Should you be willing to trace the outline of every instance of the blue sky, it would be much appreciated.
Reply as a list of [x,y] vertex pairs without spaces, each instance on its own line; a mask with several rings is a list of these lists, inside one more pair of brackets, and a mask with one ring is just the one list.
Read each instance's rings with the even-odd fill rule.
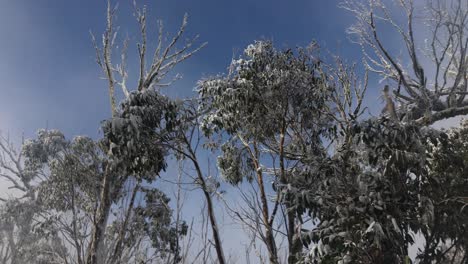
[[[90,29],[99,37],[105,26],[105,0],[86,0],[74,1],[52,0],[41,1],[21,0],[10,1],[2,0],[0,4],[0,87],[2,94],[0,98],[0,130],[16,135],[21,132],[31,137],[39,127],[59,128],[70,136],[81,134],[97,136],[100,121],[109,116],[109,106],[105,81],[100,79],[101,73],[94,59],[94,53],[89,34]],[[233,55],[239,55],[245,46],[257,39],[272,39],[278,47],[303,46],[316,39],[324,49],[343,56],[352,61],[359,61],[359,47],[348,42],[345,30],[353,21],[351,15],[337,7],[339,0],[295,0],[291,1],[269,0],[251,0],[231,1],[209,0],[145,1],[141,0],[137,3],[148,5],[150,31],[155,32],[155,21],[162,18],[167,32],[175,32],[185,12],[190,15],[187,36],[199,34],[201,42],[208,42],[208,46],[175,70],[185,77],[169,89],[171,94],[186,96],[190,94],[200,78],[224,72]],[[139,40],[130,0],[120,0],[116,24],[120,26],[121,37],[127,33],[133,42]],[[129,49],[129,58],[136,58],[136,50]],[[135,69],[130,69],[130,75],[137,73]]]

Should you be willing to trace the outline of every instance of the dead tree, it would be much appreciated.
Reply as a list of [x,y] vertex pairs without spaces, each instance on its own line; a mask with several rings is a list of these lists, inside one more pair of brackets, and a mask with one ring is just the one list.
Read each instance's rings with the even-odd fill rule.
[[[344,0],[341,6],[356,16],[356,23],[348,29],[353,41],[361,45],[364,58],[364,64],[369,71],[377,73],[385,80],[392,84],[395,98],[401,105],[399,111],[406,113],[404,122],[415,121],[420,124],[427,125],[451,117],[468,114],[468,100],[466,99],[468,82],[468,2],[464,0],[428,0],[425,8],[418,8],[415,0],[396,0],[392,1],[374,0],[359,1],[355,0]],[[402,57],[395,55],[394,50],[384,39],[384,35],[390,35],[388,28],[392,28],[403,49],[404,53]],[[430,35],[424,34],[426,27]],[[418,14],[422,14],[423,19],[418,18]],[[404,22],[400,22],[402,13]]]

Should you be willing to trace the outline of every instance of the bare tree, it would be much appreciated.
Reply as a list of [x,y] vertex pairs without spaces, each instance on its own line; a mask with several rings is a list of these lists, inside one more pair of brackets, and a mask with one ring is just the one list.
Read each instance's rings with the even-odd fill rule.
[[[455,116],[468,114],[468,103],[466,99],[468,80],[468,2],[461,0],[428,0],[425,9],[418,9],[416,0],[396,0],[392,1],[374,0],[359,1],[351,0],[344,0],[341,6],[356,16],[356,23],[348,29],[353,40],[361,46],[364,57],[364,63],[369,71],[376,73],[393,85],[393,92],[396,99],[401,105],[399,111],[404,121],[415,121],[420,124],[431,124],[437,121]],[[396,56],[395,47],[390,45],[384,37],[393,33],[397,36],[392,42],[399,40],[400,47],[404,49],[404,56]],[[424,19],[418,18],[418,14],[423,14]]]
[[[18,191],[25,196],[30,196],[34,199],[34,193],[31,184],[31,177],[25,173],[22,162],[22,154],[13,144],[7,136],[0,135],[0,177],[7,181],[7,182],[12,185],[8,188]],[[3,202],[6,201],[5,198],[1,198]]]

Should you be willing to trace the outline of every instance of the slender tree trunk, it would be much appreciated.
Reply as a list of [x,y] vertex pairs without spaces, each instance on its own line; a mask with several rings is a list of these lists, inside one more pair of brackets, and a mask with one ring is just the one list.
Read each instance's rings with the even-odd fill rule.
[[[214,210],[213,209],[213,205],[211,197],[209,192],[206,191],[205,186],[203,190],[207,203],[208,214],[210,219],[213,234],[213,238],[215,242],[215,246],[218,258],[219,264],[224,264],[226,263],[223,251],[220,237]],[[204,186],[204,181],[203,184]]]
[[[288,263],[293,264],[299,262],[297,257],[300,252],[302,248],[302,244],[301,244],[299,239],[297,239],[295,224],[295,218],[296,220],[295,212],[291,210],[292,201],[289,195],[286,195],[285,203],[287,212],[287,227],[288,233],[287,231],[288,245]],[[280,135],[279,153],[280,157],[279,156],[280,168],[280,182],[284,185],[288,184],[288,180],[286,174],[284,160],[284,151],[285,135],[286,129],[283,124]],[[284,125],[284,119],[283,122]]]
[[127,212],[125,216],[124,222],[122,224],[113,253],[111,256],[109,264],[119,263],[116,261],[119,261],[121,257],[122,251],[122,246],[125,235],[125,232],[127,228],[132,211],[135,201],[140,185],[140,183],[137,183],[133,190],[131,198],[129,203]]
[[300,235],[296,232],[295,218],[296,219],[295,213],[289,210],[291,202],[288,198],[288,200],[286,204],[288,204],[288,209],[287,216],[289,233],[288,234],[288,241],[289,245],[288,262],[290,264],[294,264],[298,262],[298,256],[302,249],[302,245],[300,239],[296,236]]
[[258,149],[256,144],[254,141],[254,164],[257,176],[260,192],[260,197],[262,205],[262,212],[263,220],[265,227],[265,236],[267,241],[265,241],[267,248],[269,252],[270,263],[274,264],[278,264],[277,250],[272,227],[273,223],[270,224],[269,217],[268,200],[267,202],[266,193],[264,188],[263,175],[260,165],[258,161]]
[[73,232],[73,241],[74,241],[77,254],[77,263],[79,264],[83,264],[82,255],[81,256],[82,250],[80,242],[79,244],[78,232],[75,203],[75,184],[74,177],[72,177],[72,185],[70,189],[71,195],[71,205],[73,218],[72,222]]
[[181,202],[181,187],[182,169],[182,165],[181,161],[178,161],[178,177],[177,186],[176,207],[176,235],[177,233],[176,242],[176,247],[174,255],[173,264],[176,264],[182,260],[179,256],[180,252],[180,242],[179,229],[180,223],[179,225],[180,220],[182,207]]
[[97,218],[95,221],[90,243],[89,244],[86,262],[86,264],[98,264],[98,256],[103,239],[106,230],[106,226],[112,203],[110,195],[110,178],[109,174],[105,173],[103,181],[103,185],[100,196],[100,202],[97,213]]
[[200,167],[196,158],[195,152],[193,150],[188,139],[185,137],[184,139],[190,154],[190,158],[194,165],[197,173],[197,177],[199,181],[207,203],[208,216],[209,216],[212,229],[214,242],[216,251],[218,258],[219,264],[224,264],[226,263],[224,255],[223,250],[216,219],[211,196],[207,189],[206,183],[204,178]]

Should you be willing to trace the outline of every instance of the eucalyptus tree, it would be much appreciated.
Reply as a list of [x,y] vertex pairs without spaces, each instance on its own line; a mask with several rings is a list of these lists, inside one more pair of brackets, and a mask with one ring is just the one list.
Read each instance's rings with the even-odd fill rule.
[[316,225],[308,232],[303,232],[302,240],[309,250],[303,261],[307,263],[410,263],[408,248],[417,242],[425,247],[420,249],[417,258],[422,263],[463,263],[465,256],[466,231],[464,227],[466,220],[466,184],[464,144],[465,125],[447,132],[440,131],[417,122],[395,119],[392,115],[377,117],[369,117],[359,116],[364,107],[362,98],[366,89],[358,89],[353,68],[343,68],[339,65],[327,73],[328,81],[335,80],[332,102],[337,112],[332,112],[336,131],[333,148],[315,169],[304,170],[305,174],[293,187],[296,191],[298,203],[316,220]]
[[468,138],[468,122],[462,121],[459,127],[448,130],[444,137],[428,142],[429,161],[428,172],[429,175],[427,180],[424,184],[424,193],[430,200],[433,206],[433,215],[428,224],[420,230],[426,241],[424,249],[418,256],[422,263],[431,263],[431,261],[450,263],[465,263],[468,259],[468,232],[466,225],[468,218],[468,194],[467,159],[466,146]]
[[315,226],[308,231],[303,232],[302,241],[310,249],[303,261],[308,263],[408,263],[408,246],[414,243],[412,235],[424,226],[424,219],[429,219],[433,213],[430,200],[422,191],[421,186],[428,176],[426,167],[429,163],[426,140],[434,140],[442,136],[438,131],[422,128],[417,124],[402,123],[390,115],[378,118],[362,116],[365,107],[363,100],[367,87],[367,74],[361,83],[353,68],[339,61],[336,65],[323,71],[333,89],[331,102],[334,111],[329,112],[333,119],[334,135],[331,139],[334,147],[328,150],[328,154],[318,165],[305,163],[306,169],[293,186],[296,194],[297,203],[302,205],[303,210],[315,220]]
[[37,195],[35,182],[39,176],[32,170],[23,163],[23,152],[15,148],[9,139],[2,136],[0,138],[0,176],[10,185],[9,188],[12,192],[11,196],[7,197],[4,193],[0,199],[0,231],[1,235],[0,244],[0,257],[3,263],[25,263],[37,260],[52,263],[65,260],[67,256],[66,244],[49,222],[40,224],[39,220],[44,220],[41,209],[36,200]]
[[[110,162],[108,156],[101,149],[98,142],[86,137],[79,136],[70,141],[66,140],[62,133],[56,130],[45,131],[41,130],[37,139],[27,141],[23,147],[25,168],[37,175],[42,175],[46,177],[35,186],[38,200],[34,201],[40,210],[39,217],[34,218],[40,228],[36,232],[44,233],[44,229],[57,234],[59,238],[68,242],[66,258],[69,262],[84,263],[90,240],[90,236],[96,217],[96,210],[98,206],[101,189],[99,182],[105,172],[102,163]],[[171,218],[172,211],[168,206],[168,198],[157,189],[141,186],[143,182],[150,183],[159,169],[150,164],[155,161],[147,160],[146,163],[154,172],[141,176],[134,171],[132,176],[134,180],[128,182],[124,189],[121,185],[125,174],[116,174],[112,191],[112,203],[116,205],[111,210],[113,217],[106,225],[108,229],[103,239],[98,257],[102,263],[126,263],[132,260],[156,258],[165,258],[167,254],[174,253],[172,242],[176,236]],[[163,165],[161,157],[155,156],[155,160],[159,164]],[[145,203],[135,201],[136,193]],[[115,147],[110,157],[117,156]],[[135,165],[141,166],[135,161]]]
[[[102,69],[108,82],[112,118],[103,124],[104,138],[101,142],[104,148],[110,155],[119,155],[111,158],[113,162],[106,163],[106,172],[102,178],[101,183],[102,187],[97,210],[97,219],[94,225],[86,263],[96,263],[98,252],[112,204],[112,196],[118,197],[123,185],[132,174],[136,174],[146,180],[153,179],[145,174],[157,174],[163,167],[165,154],[159,136],[168,132],[162,132],[166,124],[170,124],[169,120],[174,114],[172,104],[157,91],[158,87],[170,85],[175,79],[166,81],[168,73],[179,63],[187,59],[204,46],[193,47],[196,37],[188,41],[181,48],[177,45],[187,26],[187,15],[185,15],[181,26],[170,42],[165,43],[162,21],[160,21],[156,48],[150,58],[148,58],[146,12],[146,8],[141,9],[136,6],[135,2],[136,17],[140,27],[141,41],[138,45],[139,74],[135,92],[131,93],[127,87],[128,72],[126,66],[128,39],[124,40],[121,56],[121,63],[114,65],[112,61],[112,53],[115,43],[115,31],[113,23],[115,9],[111,8],[110,0],[108,1],[107,14],[107,26],[102,39],[102,49],[98,46],[93,35],[93,41],[95,45],[97,62]],[[120,86],[127,100],[123,103],[120,113],[116,107],[115,98],[115,85]],[[113,166],[128,174],[115,182],[115,176],[111,172]],[[111,188],[117,188],[114,194]],[[115,72],[121,79],[116,79]]]
[[[186,224],[175,223],[183,228],[175,229],[168,197],[158,190],[149,186],[161,170],[165,168],[164,149],[153,141],[157,138],[155,126],[160,126],[161,120],[167,120],[168,99],[151,90],[141,93],[131,93],[118,112],[120,117],[103,122],[104,138],[98,141],[80,135],[69,142],[59,130],[40,130],[36,139],[24,141],[20,156],[8,162],[2,160],[2,167],[10,173],[1,175],[16,182],[16,188],[25,189],[22,197],[6,201],[2,210],[2,229],[7,235],[4,263],[13,263],[38,261],[46,256],[48,263],[84,263],[93,243],[93,233],[100,218],[98,210],[104,201],[100,200],[103,187],[100,183],[107,173],[112,175],[108,199],[110,204],[108,214],[114,215],[105,221],[99,249],[95,257],[101,263],[128,263],[128,261],[155,261],[168,258],[178,258],[174,242],[177,236],[186,234]],[[11,151],[2,153],[5,155],[15,153]]]
[[[101,124],[102,138],[98,140],[79,136],[70,141],[59,130],[40,130],[36,139],[25,141],[19,153],[2,141],[2,177],[9,181],[14,189],[20,191],[21,198],[3,199],[2,231],[8,235],[2,242],[5,263],[29,262],[26,251],[34,242],[36,250],[29,250],[31,258],[38,261],[45,255],[47,263],[127,263],[131,261],[152,263],[164,260],[179,262],[177,238],[187,232],[185,224],[174,223],[168,197],[153,187],[153,182],[162,170],[166,168],[165,157],[168,151],[162,142],[171,129],[175,105],[158,91],[158,87],[170,85],[173,79],[166,80],[171,69],[204,46],[193,47],[196,37],[182,46],[178,43],[187,25],[187,15],[183,20],[180,29],[170,42],[166,43],[162,23],[159,23],[159,34],[156,48],[152,56],[148,56],[146,25],[146,9],[135,7],[137,20],[140,26],[141,41],[138,45],[139,73],[135,91],[127,89],[128,72],[126,67],[128,40],[124,40],[120,64],[114,64],[112,53],[116,51],[116,32],[114,26],[114,10],[108,0],[106,29],[100,47],[93,36],[98,63],[107,79],[112,116]],[[116,101],[115,89],[120,85],[125,99],[120,105]],[[10,210],[14,204],[25,211]],[[28,220],[15,222],[14,217]]]
[[408,259],[408,246],[414,243],[412,232],[416,232],[424,225],[423,218],[430,218],[433,213],[430,201],[426,196],[421,195],[420,186],[427,175],[425,169],[427,158],[424,142],[430,135],[421,131],[419,127],[414,125],[396,126],[388,119],[370,120],[355,125],[349,148],[346,152],[337,152],[330,156],[329,161],[324,163],[320,171],[311,171],[308,179],[310,183],[304,183],[302,195],[312,215],[321,221],[303,240],[315,243],[311,249],[309,259],[313,263],[406,263]]
[[[314,44],[307,49],[279,51],[274,48],[272,43],[267,41],[257,41],[246,48],[242,57],[232,61],[229,73],[224,77],[216,77],[200,81],[198,90],[201,111],[205,113],[202,119],[202,129],[207,136],[218,133],[227,140],[221,147],[222,153],[217,162],[222,175],[229,183],[236,185],[245,180],[257,183],[260,211],[261,226],[265,229],[259,235],[268,250],[271,263],[279,263],[278,250],[275,239],[275,219],[280,209],[285,208],[285,229],[289,246],[289,263],[295,263],[302,250],[297,229],[302,219],[296,212],[296,206],[293,202],[290,186],[300,165],[300,161],[311,155],[322,156],[326,153],[321,144],[323,135],[327,133],[330,118],[324,112],[330,91],[324,83],[318,70],[319,60],[313,56],[317,51]],[[268,195],[273,190],[273,201]],[[271,179],[272,187],[266,185]]]
[[421,127],[416,124],[396,124],[388,118],[366,120],[356,123],[353,127],[349,151],[334,153],[323,165],[320,171],[310,172],[298,193],[303,200],[304,206],[318,221],[316,227],[303,237],[303,241],[312,245],[305,262],[318,263],[410,263],[408,248],[416,242],[415,234],[419,234],[419,245],[423,246],[418,253],[417,257],[420,263],[462,263],[466,260],[466,222],[467,218],[466,205],[466,165],[465,144],[466,124],[447,132]]
[[417,242],[423,246],[418,253],[418,261],[422,263],[462,263],[467,260],[465,255],[466,241],[466,182],[464,144],[466,129],[466,124],[449,131],[440,131],[416,122],[408,122],[387,116],[365,118],[354,113],[361,113],[362,101],[364,90],[353,88],[353,70],[337,70],[338,77],[333,78],[334,72],[328,72],[329,80],[338,80],[333,91],[343,90],[332,99],[337,110],[335,118],[336,134],[334,148],[329,151],[329,155],[314,169],[304,170],[305,174],[293,187],[296,191],[298,203],[316,220],[316,225],[308,232],[303,232],[302,240],[309,248],[309,252],[303,261],[307,263],[410,263],[408,248]]
[[[463,160],[463,154],[444,142],[456,143],[454,139],[446,140],[446,133],[440,133],[427,126],[444,119],[467,114],[466,99],[467,78],[468,12],[467,2],[458,0],[442,1],[427,1],[424,10],[421,4],[413,0],[391,1],[371,0],[365,1],[344,0],[341,6],[355,15],[357,22],[348,29],[352,39],[361,45],[364,58],[363,62],[368,71],[376,73],[392,87],[393,95],[388,88],[384,89],[387,105],[398,106],[390,115],[391,119],[381,118],[357,124],[345,135],[351,140],[351,160],[348,164],[341,161],[342,153],[332,154],[329,170],[343,179],[331,177],[332,181],[326,179],[321,187],[326,195],[317,196],[311,207],[313,212],[319,214],[320,209],[325,214],[318,217],[321,222],[312,237],[317,244],[312,255],[332,256],[328,261],[378,263],[403,262],[408,261],[407,246],[414,243],[412,235],[417,232],[424,237],[425,247],[418,256],[423,263],[454,261],[464,252],[463,239],[466,233],[462,230],[453,231],[442,224],[447,219],[453,220],[457,226],[465,221],[463,211],[465,191],[453,196],[450,192],[464,186],[465,176],[459,171],[463,171],[463,162],[453,164],[444,159],[448,153],[434,154],[434,149],[451,149],[453,160]],[[400,57],[396,57],[394,44],[399,41],[405,53]],[[388,43],[385,37],[393,29],[397,37]],[[351,175],[336,170],[337,166],[350,167]],[[374,215],[373,208],[382,209],[379,214]],[[462,129],[453,131],[453,135],[461,133]],[[435,171],[433,166],[447,169]],[[322,197],[334,198],[327,202]],[[366,219],[358,219],[364,213]],[[450,260],[446,257],[450,254],[454,257]],[[418,18],[418,14],[424,14],[423,18]],[[454,169],[448,170],[449,163]],[[454,185],[449,185],[448,177]]]
[[[167,81],[170,72],[177,64],[185,60],[204,47],[206,43],[195,46],[198,36],[188,40],[182,47],[177,46],[187,26],[187,15],[185,15],[182,24],[177,33],[168,44],[164,45],[164,35],[162,22],[158,22],[158,31],[157,46],[152,55],[150,66],[146,65],[148,60],[147,43],[146,8],[140,9],[135,6],[137,20],[140,26],[141,41],[138,45],[139,67],[139,74],[136,91],[132,94],[127,87],[128,73],[126,67],[128,39],[124,40],[120,64],[113,65],[111,54],[114,44],[113,11],[108,2],[107,21],[107,27],[103,37],[103,47],[99,48],[93,36],[97,56],[97,63],[102,69],[108,81],[111,109],[113,118],[104,130],[112,134],[112,138],[106,142],[110,150],[120,145],[124,148],[121,153],[127,154],[126,147],[130,146],[142,151],[130,157],[123,156],[123,160],[128,161],[137,160],[135,166],[143,169],[150,158],[163,158],[156,152],[148,151],[144,149],[161,147],[166,151],[174,150],[178,158],[186,158],[191,161],[196,170],[197,185],[202,189],[208,206],[208,214],[210,218],[215,247],[219,263],[226,263],[222,247],[211,196],[210,185],[204,180],[208,175],[203,174],[197,154],[196,136],[201,136],[193,131],[198,128],[197,124],[198,112],[189,105],[180,103],[161,96],[158,89],[169,86],[181,76],[177,75]],[[115,105],[115,85],[119,85],[128,101],[137,97],[136,105],[128,105],[127,112],[117,113]],[[135,129],[136,135],[125,134],[128,125],[132,126],[136,124],[147,132],[145,142],[139,138],[141,130]],[[114,126],[120,127],[123,124],[121,135],[115,133]],[[149,167],[145,173],[158,171],[153,167]],[[119,76],[120,80],[115,79],[114,72]],[[125,115],[127,120],[123,121],[121,114]],[[119,253],[116,247],[114,255]],[[124,140],[118,144],[114,141]],[[141,123],[142,120],[149,120],[145,123]],[[104,189],[101,195],[105,198]],[[141,145],[135,145],[139,140]],[[103,210],[108,210],[104,204]],[[107,180],[103,179],[103,186]],[[141,109],[136,108],[139,105]]]

